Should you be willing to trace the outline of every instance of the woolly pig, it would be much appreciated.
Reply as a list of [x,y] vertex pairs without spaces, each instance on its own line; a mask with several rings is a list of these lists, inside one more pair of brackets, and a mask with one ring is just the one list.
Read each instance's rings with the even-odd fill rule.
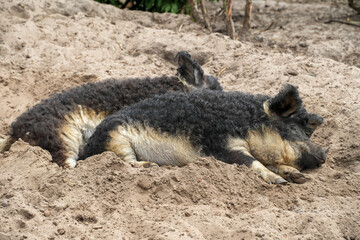
[[97,126],[104,118],[128,105],[132,104],[149,97],[168,92],[187,92],[194,89],[200,89],[223,90],[215,77],[206,75],[194,59],[186,52],[179,52],[177,55],[179,65],[178,72],[178,76],[165,76],[153,78],[145,78],[141,79],[137,78],[120,81],[111,79],[100,82],[85,84],[54,95],[49,98],[42,101],[21,115],[12,123],[10,132],[8,137],[0,140],[0,152],[8,150],[13,142],[20,138],[32,145],[36,145],[48,150],[51,154],[54,162],[62,166],[68,166],[75,167],[78,155],[86,141],[92,134]]
[[181,166],[193,161],[200,156],[213,156],[219,160],[228,163],[244,164],[255,171],[263,179],[269,183],[284,183],[288,181],[299,183],[305,182],[305,178],[299,171],[304,169],[317,167],[325,162],[327,150],[309,140],[314,129],[322,123],[322,118],[314,114],[308,114],[303,105],[296,87],[286,84],[276,96],[255,95],[238,92],[199,91],[186,94],[180,93],[172,93],[154,97],[128,107],[108,117],[98,126],[85,147],[84,152],[80,159],[106,151],[111,151],[115,153],[125,161],[149,165],[153,164]]

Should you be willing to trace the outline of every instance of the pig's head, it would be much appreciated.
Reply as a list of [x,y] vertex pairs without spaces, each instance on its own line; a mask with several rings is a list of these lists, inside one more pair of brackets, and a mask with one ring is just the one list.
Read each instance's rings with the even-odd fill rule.
[[289,151],[289,155],[293,166],[300,170],[318,167],[325,162],[327,153],[329,148],[324,148],[319,145],[312,142],[310,138],[315,129],[323,123],[323,119],[319,116],[315,114],[308,114],[306,110],[303,106],[297,88],[287,83],[276,96],[264,102],[264,110],[283,139],[287,141],[291,147]]

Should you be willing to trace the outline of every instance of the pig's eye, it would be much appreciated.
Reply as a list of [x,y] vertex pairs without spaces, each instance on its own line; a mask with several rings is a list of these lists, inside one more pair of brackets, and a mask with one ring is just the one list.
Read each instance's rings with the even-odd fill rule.
[[309,121],[309,119],[307,118],[301,118],[300,120],[299,118],[299,123],[298,121],[299,125],[303,126],[307,126],[307,125]]
[[309,120],[310,119],[306,116],[302,117],[299,118],[299,123],[302,125],[306,126],[308,124]]
[[309,122],[309,118],[307,116],[304,120],[305,125],[307,125]]

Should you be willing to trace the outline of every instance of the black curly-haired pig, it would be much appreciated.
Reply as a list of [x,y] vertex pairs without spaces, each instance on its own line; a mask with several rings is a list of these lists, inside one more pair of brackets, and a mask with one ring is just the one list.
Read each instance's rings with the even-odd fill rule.
[[132,105],[108,117],[98,126],[85,147],[80,159],[106,151],[112,151],[125,161],[140,164],[150,164],[181,166],[193,161],[200,156],[213,156],[217,159],[227,163],[244,164],[255,171],[263,179],[269,183],[284,183],[288,181],[302,183],[306,181],[304,176],[299,172],[304,169],[316,168],[325,162],[327,150],[311,141],[310,137],[314,129],[322,123],[322,118],[314,114],[308,114],[302,104],[297,88],[289,84],[284,86],[276,96],[254,95],[240,92],[196,91],[187,94],[179,93],[172,93],[154,97]]
[[132,104],[153,96],[170,92],[188,92],[195,89],[223,90],[215,76],[205,75],[202,69],[192,57],[186,52],[182,51],[177,54],[177,58],[179,66],[177,76],[164,76],[153,78],[138,78],[122,80],[111,79],[99,82],[85,84],[62,92],[54,95],[47,99],[43,100],[18,117],[12,124],[10,134],[4,139],[0,139],[0,153],[8,150],[15,141],[20,138],[32,145],[37,145],[47,150],[51,153],[53,160],[61,166],[66,166],[75,167],[78,155],[86,141],[92,134],[97,126],[104,118],[128,105]]

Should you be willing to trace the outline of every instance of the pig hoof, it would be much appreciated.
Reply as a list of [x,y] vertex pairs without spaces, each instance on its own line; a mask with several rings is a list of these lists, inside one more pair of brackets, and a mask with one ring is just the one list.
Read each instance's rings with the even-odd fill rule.
[[281,179],[277,179],[275,183],[277,184],[286,185],[288,183],[285,179],[279,178]]
[[155,168],[159,167],[158,164],[151,162],[144,161],[141,161],[137,162],[132,162],[131,165],[136,168],[141,168],[139,167],[148,168]]
[[295,183],[302,184],[306,182],[306,177],[305,179],[304,175],[299,172],[292,172],[290,176],[291,180]]
[[72,158],[67,158],[64,163],[64,167],[67,168],[74,168],[76,165],[76,160],[75,160]]
[[158,164],[150,162],[147,162],[142,165],[144,168],[158,168],[159,167]]
[[285,179],[278,175],[268,170],[267,171],[269,172],[265,172],[268,174],[261,175],[262,179],[266,181],[267,183],[272,184],[279,184],[283,185],[288,183]]

